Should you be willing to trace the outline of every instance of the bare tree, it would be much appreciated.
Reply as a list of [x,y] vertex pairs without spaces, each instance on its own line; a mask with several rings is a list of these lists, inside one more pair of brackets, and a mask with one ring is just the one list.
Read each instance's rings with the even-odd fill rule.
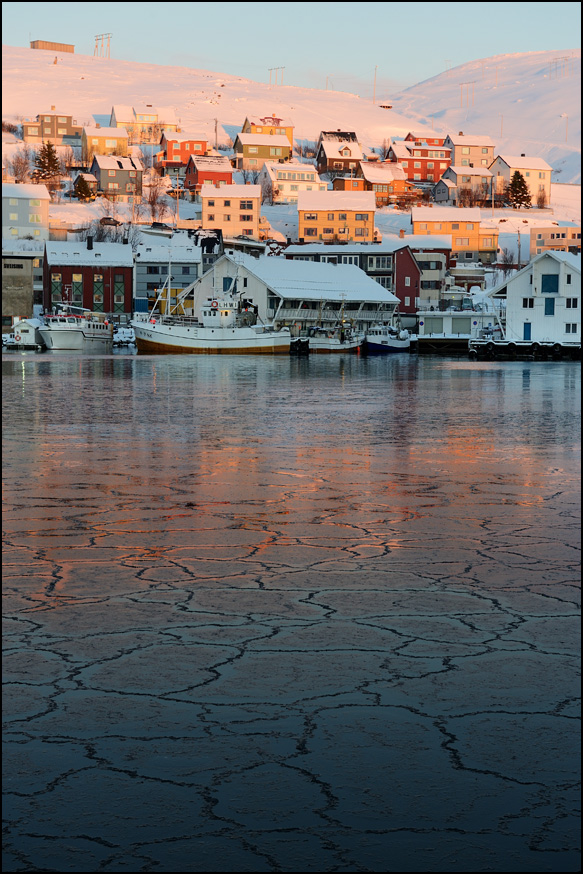
[[15,152],[13,157],[10,163],[10,167],[16,183],[25,183],[30,180],[31,170],[30,150],[25,148]]
[[168,212],[168,208],[163,199],[164,193],[164,185],[161,177],[156,174],[152,173],[149,180],[149,184],[144,187],[145,199],[150,215],[152,221],[160,220]]
[[261,203],[273,204],[274,190],[273,185],[271,181],[268,177],[263,177],[261,184]]
[[542,209],[546,208],[547,204],[547,199],[545,191],[542,190],[537,193],[536,200],[537,208]]
[[513,269],[514,263],[514,257],[511,251],[505,246],[501,251],[502,258],[501,256],[502,271],[505,277]]
[[380,156],[380,161],[386,161],[388,157],[390,149],[390,143],[387,139],[383,139],[382,146],[375,148],[376,153]]

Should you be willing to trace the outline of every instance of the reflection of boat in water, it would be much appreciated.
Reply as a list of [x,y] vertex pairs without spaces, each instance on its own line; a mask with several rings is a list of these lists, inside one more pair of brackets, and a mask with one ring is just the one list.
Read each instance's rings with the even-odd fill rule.
[[408,331],[399,328],[387,323],[380,323],[372,326],[367,330],[363,350],[368,354],[386,354],[398,352],[405,352],[410,350],[411,339]]
[[327,328],[319,326],[313,326],[307,329],[309,348],[310,353],[357,352],[363,342],[363,336],[356,334],[350,323],[342,322],[333,327]]
[[[249,305],[232,290],[237,286],[234,280],[229,290],[216,297],[209,298],[201,303],[198,315],[190,315],[191,310],[185,305],[188,297],[194,288],[195,282],[179,294],[170,312],[162,315],[153,311],[149,314],[135,313],[132,321],[138,352],[161,354],[185,353],[202,354],[289,354],[291,337],[289,328],[276,329],[272,324],[260,323],[257,314],[257,307]],[[169,294],[165,295],[166,282],[156,301],[154,309],[163,296],[168,302]]]
[[43,323],[39,328],[39,332],[47,349],[61,351],[76,351],[88,354],[103,354],[111,351],[113,343],[113,326],[103,314],[82,310],[82,315],[74,315],[70,310],[79,308],[68,306],[63,310],[53,315],[44,315]]

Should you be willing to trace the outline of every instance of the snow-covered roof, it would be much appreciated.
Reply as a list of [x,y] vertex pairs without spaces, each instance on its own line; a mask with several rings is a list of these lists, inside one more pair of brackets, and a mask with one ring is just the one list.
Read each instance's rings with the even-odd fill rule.
[[437,133],[433,131],[409,131],[406,136],[411,136],[415,138],[415,140],[422,142],[427,142],[427,138],[432,139],[444,140],[446,135]]
[[398,302],[398,298],[354,265],[336,265],[332,264],[290,260],[271,256],[261,256],[257,258],[241,253],[234,256],[224,256],[237,263],[239,263],[283,298],[337,301],[362,301],[378,303]]
[[91,173],[84,173],[82,172],[78,174],[80,178],[84,178],[87,182],[97,182],[97,179],[95,175]]
[[164,129],[162,133],[166,138],[168,140],[174,142],[207,142],[208,138],[206,135],[183,132],[168,131]]
[[2,183],[2,197],[26,199],[37,199],[50,200],[49,192],[46,186],[42,184],[30,184]]
[[42,257],[44,253],[44,241],[36,240],[30,240],[22,238],[10,238],[6,239],[2,239],[2,255],[5,256],[26,254],[27,257]]
[[94,161],[101,170],[132,170],[143,171],[144,167],[139,159],[131,157],[98,155],[94,155]]
[[449,140],[456,146],[470,145],[485,146],[495,146],[494,141],[489,136],[470,134],[460,134],[448,134]]
[[240,141],[242,145],[248,145],[281,146],[291,148],[288,137],[280,134],[274,135],[255,133],[239,133],[236,138]]
[[552,167],[542,158],[530,157],[522,155],[521,156],[499,155],[494,160],[500,160],[507,164],[509,168],[517,169],[540,170],[547,170],[551,171]]
[[396,157],[400,158],[409,159],[411,156],[410,149],[411,143],[405,143],[400,141],[398,142],[391,142],[391,148]]
[[368,182],[378,184],[382,183],[387,184],[397,180],[406,180],[406,175],[402,166],[395,162],[378,164],[362,161],[360,165],[363,176]]
[[142,103],[142,104],[133,104],[133,110],[135,114],[159,115],[158,109],[152,105],[148,105]]
[[202,248],[193,244],[192,240],[188,239],[188,245],[181,242],[175,242],[175,238],[173,237],[168,239],[168,244],[164,245],[144,243],[138,246],[135,253],[136,260],[147,262],[154,262],[167,264],[173,261],[199,263],[202,259]]
[[236,197],[261,198],[261,185],[253,185],[237,184],[216,186],[215,185],[201,185],[200,197],[219,197],[221,198]]
[[298,193],[298,211],[316,211],[345,209],[349,211],[364,211],[375,212],[376,198],[374,192],[352,191],[338,191],[328,190],[326,191],[307,191]]
[[[159,123],[163,125],[165,123],[174,124],[177,122],[175,108],[168,106],[160,106],[157,111]],[[144,111],[148,111],[152,115],[152,109],[147,107]]]
[[412,222],[458,222],[458,221],[479,223],[481,220],[481,212],[479,208],[439,207],[413,207],[411,211]]
[[581,273],[581,255],[575,255],[569,252],[552,250],[547,250],[532,258],[528,264],[520,270],[512,274],[510,278],[506,278],[488,291],[488,295],[491,296],[516,280],[523,275],[527,274],[533,270],[535,264],[545,258],[551,258],[566,265],[575,271]]
[[46,259],[49,265],[69,264],[87,266],[133,266],[133,254],[131,245],[119,243],[93,243],[93,248],[88,250],[86,241],[47,241],[45,245]]
[[299,181],[319,182],[320,178],[315,166],[311,163],[289,162],[281,163],[277,161],[266,161],[262,169],[262,173],[267,173],[274,181],[277,177],[278,170],[286,173],[291,172],[307,174],[305,173],[313,174],[313,179],[309,180],[295,180]]
[[112,116],[114,113],[117,121],[124,121],[133,122],[135,117],[133,107],[129,105],[112,105]]
[[458,175],[462,175],[486,177],[490,177],[493,175],[491,171],[483,167],[456,166],[452,165],[445,172],[451,171]]
[[293,123],[290,119],[282,118],[276,115],[268,116],[267,115],[263,117],[255,116],[247,116],[247,121],[254,126],[270,126],[289,127],[293,127]]
[[191,155],[190,159],[198,170],[232,171],[232,165],[227,157],[218,155],[204,156]]
[[125,128],[121,127],[86,126],[84,130],[86,137],[98,137],[127,138],[128,134]]
[[[349,159],[354,160],[362,160],[363,156],[361,147],[357,142],[328,138],[322,140],[320,147],[325,154],[328,160],[335,159],[345,160]],[[350,154],[346,156],[341,153],[345,150],[348,150]]]
[[452,235],[437,235],[407,234],[400,238],[403,243],[407,243],[414,251],[420,250],[425,251],[429,251],[437,249],[452,249]]
[[284,255],[307,255],[318,254],[327,256],[332,255],[360,254],[365,255],[380,255],[394,252],[400,249],[406,248],[409,244],[406,240],[394,235],[383,235],[382,243],[350,243],[333,245],[322,242],[290,245],[286,247]]
[[450,179],[443,177],[435,184],[437,185],[442,184],[449,188],[456,188],[456,184]]

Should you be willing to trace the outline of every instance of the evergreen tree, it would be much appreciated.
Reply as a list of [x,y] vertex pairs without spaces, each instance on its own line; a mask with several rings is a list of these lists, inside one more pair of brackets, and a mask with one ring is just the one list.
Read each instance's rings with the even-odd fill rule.
[[526,207],[530,207],[532,202],[527,183],[523,175],[518,170],[513,173],[512,179],[508,188],[508,200],[514,208]]
[[95,198],[88,183],[82,174],[80,174],[77,180],[75,188],[79,201],[85,201]]
[[35,161],[35,169],[32,174],[32,179],[37,183],[44,183],[52,194],[59,185],[62,174],[61,165],[55,147],[51,142],[48,142],[41,147],[36,156]]

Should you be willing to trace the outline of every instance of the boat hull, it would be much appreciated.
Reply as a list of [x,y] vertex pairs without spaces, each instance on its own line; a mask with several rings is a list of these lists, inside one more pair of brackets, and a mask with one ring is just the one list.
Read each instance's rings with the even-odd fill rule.
[[325,339],[309,338],[309,351],[311,354],[348,353],[356,353],[360,348],[361,344],[360,340],[351,341],[342,343],[338,340],[330,339]]
[[169,327],[157,325],[146,326],[134,322],[135,341],[139,353],[152,354],[250,354],[257,355],[290,354],[290,332],[271,332],[257,333],[251,328],[218,329]]
[[86,354],[103,354],[111,351],[113,344],[112,336],[100,337],[94,336],[90,333],[82,330],[70,330],[40,329],[39,332],[47,349],[55,351],[73,351],[82,352]]
[[410,351],[410,339],[404,340],[400,340],[396,339],[380,343],[375,343],[368,340],[365,345],[366,353],[370,355],[378,355],[391,354]]

